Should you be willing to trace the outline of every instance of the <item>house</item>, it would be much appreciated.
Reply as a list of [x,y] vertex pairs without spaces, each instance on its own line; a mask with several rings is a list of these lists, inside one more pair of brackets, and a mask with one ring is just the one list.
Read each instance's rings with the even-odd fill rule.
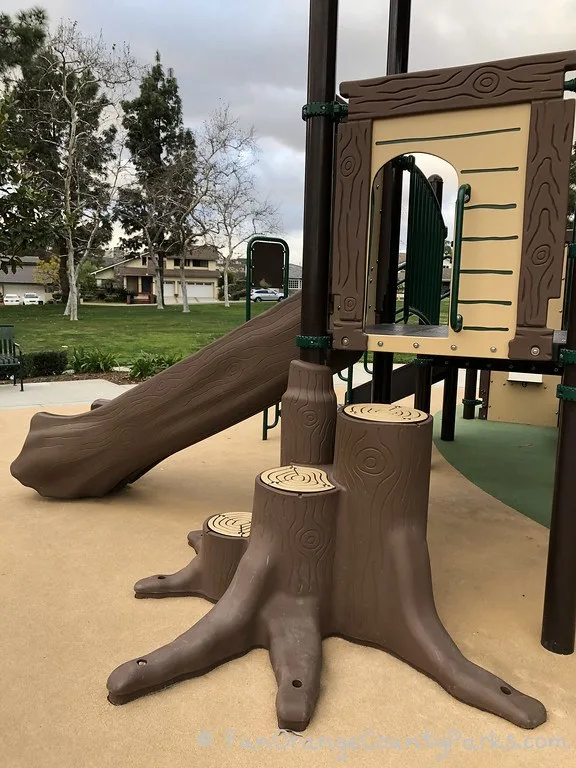
[[32,292],[37,294],[45,303],[52,300],[52,293],[48,290],[46,286],[39,282],[36,275],[36,270],[39,260],[38,256],[28,256],[22,258],[22,266],[18,267],[14,274],[10,271],[6,274],[0,271],[0,295],[12,294],[16,294],[22,297],[24,293]]
[[294,264],[289,264],[289,274],[288,285],[289,293],[293,293],[302,289],[302,266]]
[[[218,296],[218,284],[219,272],[216,265],[218,250],[212,246],[195,246],[184,256],[184,268],[188,300],[202,302],[216,301]],[[129,258],[91,272],[99,287],[113,281],[121,284],[124,289],[134,294],[148,294],[153,297],[159,294],[154,266],[146,254]],[[164,303],[168,304],[182,304],[181,285],[181,258],[169,256],[164,259]]]

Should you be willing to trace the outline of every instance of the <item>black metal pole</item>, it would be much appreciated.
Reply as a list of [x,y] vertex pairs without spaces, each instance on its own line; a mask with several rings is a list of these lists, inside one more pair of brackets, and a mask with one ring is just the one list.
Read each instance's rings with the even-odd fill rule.
[[430,413],[431,399],[432,373],[432,359],[423,358],[415,361],[417,366],[416,371],[416,379],[414,401],[415,408],[426,413]]
[[[327,336],[328,318],[329,272],[331,237],[331,216],[334,146],[334,124],[330,116],[315,116],[307,118],[306,129],[306,148],[303,241],[303,262],[301,332],[302,336],[323,337]],[[307,102],[333,102],[335,98],[338,12],[338,0],[310,0]],[[325,359],[325,348],[301,348],[301,360],[313,363],[323,363]]]
[[457,397],[458,375],[458,368],[450,366],[447,370],[444,382],[443,400],[441,430],[441,440],[446,441],[453,441],[455,434],[456,406]]
[[[414,404],[416,409],[429,413],[431,402],[432,368],[433,359],[420,358],[417,362]],[[431,186],[441,209],[443,196],[443,179],[438,175],[431,175],[428,180]]]
[[438,201],[440,208],[442,207],[443,195],[443,190],[444,182],[441,176],[434,174],[429,177],[428,180],[431,186]]
[[463,416],[464,419],[470,420],[475,418],[475,411],[477,403],[477,391],[478,373],[477,369],[467,369],[465,377]]
[[[390,169],[386,169],[383,180],[383,188],[381,230],[379,249],[376,300],[376,323],[395,323],[399,240],[402,193],[402,171]],[[387,64],[386,75],[392,75],[408,71],[411,0],[390,0],[388,38]],[[372,396],[374,402],[390,402],[393,365],[393,353],[374,353]]]
[[[576,475],[576,400],[561,400],[554,489],[550,530],[541,642],[547,650],[560,654],[570,654],[574,652],[576,621],[576,521],[573,479]],[[569,303],[566,346],[568,350],[576,350],[576,291],[572,290]],[[576,387],[576,365],[565,363],[562,384],[568,387]],[[574,284],[574,260],[568,259],[568,273],[566,283]]]

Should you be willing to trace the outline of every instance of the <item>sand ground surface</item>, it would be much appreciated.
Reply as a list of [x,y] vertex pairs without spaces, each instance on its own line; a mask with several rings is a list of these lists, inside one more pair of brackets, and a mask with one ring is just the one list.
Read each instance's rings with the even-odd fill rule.
[[[321,693],[312,724],[302,736],[278,733],[274,707],[276,686],[267,652],[260,649],[197,678],[117,708],[106,701],[106,677],[118,664],[159,647],[185,631],[211,608],[202,599],[135,600],[132,585],[143,576],[178,570],[193,557],[185,536],[212,513],[251,509],[254,478],[260,471],[278,465],[280,433],[277,428],[266,443],[260,440],[260,415],[167,460],[126,491],[107,499],[64,502],[44,499],[20,485],[9,475],[9,464],[21,448],[34,408],[0,410],[0,672],[0,763],[7,768],[170,768],[246,766],[415,766],[571,766],[576,765],[576,657],[552,655],[539,642],[547,544],[547,529],[508,508],[467,481],[435,451],[433,458],[429,523],[429,542],[438,612],[465,655],[547,705],[548,722],[529,732],[456,701],[432,681],[383,652],[337,639],[325,640]],[[79,413],[87,407],[59,405],[49,409],[59,413]]]

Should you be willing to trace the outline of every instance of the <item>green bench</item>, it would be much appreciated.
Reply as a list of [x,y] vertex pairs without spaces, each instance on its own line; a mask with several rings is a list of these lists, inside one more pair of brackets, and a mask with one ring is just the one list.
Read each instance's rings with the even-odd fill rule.
[[15,341],[13,325],[0,325],[0,369],[1,373],[13,371],[14,381],[14,385],[16,385],[17,377],[19,378],[21,391],[23,391],[23,369],[21,348]]

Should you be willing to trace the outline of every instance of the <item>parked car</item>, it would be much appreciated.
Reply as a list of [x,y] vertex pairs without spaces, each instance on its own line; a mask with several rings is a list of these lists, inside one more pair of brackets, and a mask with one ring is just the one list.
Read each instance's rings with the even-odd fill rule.
[[43,305],[44,302],[37,293],[29,292],[25,292],[23,298],[22,302],[24,306],[34,305]]
[[21,301],[20,296],[16,294],[5,294],[3,301],[4,305],[20,305]]
[[255,302],[266,301],[281,301],[284,297],[284,293],[275,289],[268,288],[266,289],[252,289],[250,295],[250,299]]

